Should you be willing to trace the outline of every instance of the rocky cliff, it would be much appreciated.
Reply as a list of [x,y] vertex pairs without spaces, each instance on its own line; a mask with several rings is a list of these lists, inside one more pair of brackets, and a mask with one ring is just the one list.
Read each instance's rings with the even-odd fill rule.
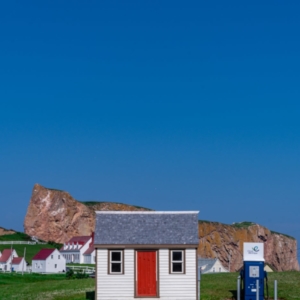
[[249,222],[238,223],[231,225],[227,225],[215,222],[209,222],[199,221],[199,235],[200,241],[198,253],[201,257],[210,258],[219,258],[225,267],[230,268],[231,271],[236,271],[241,268],[243,260],[243,242],[264,242],[264,255],[266,263],[270,265],[275,271],[299,270],[299,266],[297,258],[297,243],[294,238],[278,233],[273,232],[262,226]]
[[[144,208],[122,204],[107,202],[78,202],[67,192],[45,188],[40,185],[36,184],[33,189],[27,213],[25,218],[24,225],[25,233],[31,236],[35,236],[46,241],[53,241],[59,243],[64,243],[74,236],[85,235],[90,235],[94,229],[95,223],[95,210],[118,210],[123,211],[148,210]],[[236,271],[242,266],[243,256],[243,242],[264,242],[265,256],[266,262],[274,269],[279,271],[284,270],[299,270],[297,258],[297,243],[295,239],[281,234],[272,232],[268,229],[262,226],[248,222],[240,223],[232,225],[227,225],[219,223],[199,221],[199,246],[198,253],[201,257],[210,258],[219,258],[225,267],[230,268],[231,271]]]
[[24,230],[26,234],[33,236],[46,241],[53,241],[59,243],[64,243],[74,236],[85,235],[90,235],[94,231],[95,223],[95,210],[118,210],[122,211],[145,210],[144,208],[122,204],[106,202],[85,202],[85,204],[75,200],[68,192],[46,188],[36,183],[33,188],[32,194],[25,219],[24,224]]

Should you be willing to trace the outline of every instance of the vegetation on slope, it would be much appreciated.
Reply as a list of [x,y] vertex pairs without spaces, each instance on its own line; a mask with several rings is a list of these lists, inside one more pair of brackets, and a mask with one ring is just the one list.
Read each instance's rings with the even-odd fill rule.
[[21,232],[17,232],[13,234],[9,234],[0,236],[0,241],[32,241],[31,237],[28,235],[24,233]]
[[[55,248],[60,249],[62,246],[62,244],[58,244],[53,242],[49,242],[45,244],[37,244],[33,245],[25,244],[14,244],[12,245],[13,249],[15,249],[19,257],[23,257],[24,255],[24,250],[26,247],[26,254],[25,258],[28,263],[31,264],[33,256],[37,254],[41,249],[46,248]],[[20,232],[17,232],[14,234],[0,236],[0,241],[32,241],[31,237],[28,235],[24,233]],[[11,248],[11,244],[0,244],[0,251],[2,251],[5,249],[9,249]]]
[[281,233],[274,231],[271,230],[272,235],[273,234],[276,234],[285,236],[294,240],[297,240],[295,238],[289,235]]
[[245,221],[243,222],[233,223],[232,226],[238,228],[247,228],[253,225],[257,225],[254,223],[249,221]]
[[101,210],[102,207],[105,207],[107,211],[107,207],[111,209],[112,210],[123,210],[127,209],[131,210],[135,209],[139,210],[152,211],[152,209],[147,208],[135,205],[131,205],[122,203],[115,202],[97,201],[78,201],[81,203],[87,206],[92,208],[96,208]]

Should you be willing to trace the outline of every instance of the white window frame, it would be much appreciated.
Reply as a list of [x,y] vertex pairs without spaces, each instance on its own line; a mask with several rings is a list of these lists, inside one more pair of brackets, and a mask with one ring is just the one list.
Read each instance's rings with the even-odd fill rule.
[[[185,251],[183,250],[177,250],[174,249],[169,251],[169,256],[170,268],[169,273],[172,274],[185,274]],[[182,259],[180,260],[173,260],[173,253],[175,252],[181,252]],[[175,264],[176,263],[181,263],[182,265],[181,271],[173,271],[173,264]]]
[[[108,253],[109,262],[108,267],[108,274],[115,275],[120,275],[124,274],[124,250],[109,250]],[[114,263],[120,263],[121,265],[121,270],[120,272],[116,272],[112,271],[112,264]],[[117,252],[118,253],[120,253],[120,261],[112,260],[112,254]]]

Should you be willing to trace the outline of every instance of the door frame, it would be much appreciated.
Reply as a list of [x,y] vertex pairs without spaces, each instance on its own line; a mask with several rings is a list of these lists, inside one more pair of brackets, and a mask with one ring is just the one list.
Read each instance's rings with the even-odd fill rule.
[[[160,298],[159,291],[159,281],[160,283],[159,276],[159,249],[154,249],[146,248],[144,249],[135,249],[134,254],[134,298]],[[152,251],[156,253],[156,279],[157,277],[156,286],[156,296],[138,296],[137,293],[137,254],[138,252],[142,252],[144,251]]]

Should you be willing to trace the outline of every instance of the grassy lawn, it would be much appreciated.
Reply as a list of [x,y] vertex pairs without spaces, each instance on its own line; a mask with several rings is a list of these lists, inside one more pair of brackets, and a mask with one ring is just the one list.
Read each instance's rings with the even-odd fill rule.
[[13,273],[0,273],[0,300],[13,299],[32,300],[36,299],[51,300],[49,299],[58,300],[58,299],[65,300],[81,300],[85,299],[85,291],[93,291],[95,287],[95,279],[79,279],[67,280],[65,275],[51,275],[29,274],[24,274],[24,275]]
[[[94,291],[95,285],[95,279],[81,279],[67,280],[65,275],[50,275],[28,274],[21,275],[14,273],[0,273],[0,300],[23,299],[67,300],[72,299],[77,300],[81,300],[85,299],[85,291]],[[236,299],[236,282],[238,273],[224,273],[222,274],[210,274],[202,275],[201,282],[201,300],[231,300]],[[274,280],[278,280],[278,300],[289,300],[300,299],[300,272],[281,272],[277,273],[269,273],[269,290],[270,300],[274,297],[273,292]]]
[[[219,300],[236,299],[236,288],[238,273],[221,273],[219,274],[206,274],[202,275],[201,280],[201,300]],[[300,299],[300,272],[280,272],[268,273],[269,294],[271,300],[274,296],[274,280],[277,280],[278,284],[278,299],[290,300],[295,299]]]

